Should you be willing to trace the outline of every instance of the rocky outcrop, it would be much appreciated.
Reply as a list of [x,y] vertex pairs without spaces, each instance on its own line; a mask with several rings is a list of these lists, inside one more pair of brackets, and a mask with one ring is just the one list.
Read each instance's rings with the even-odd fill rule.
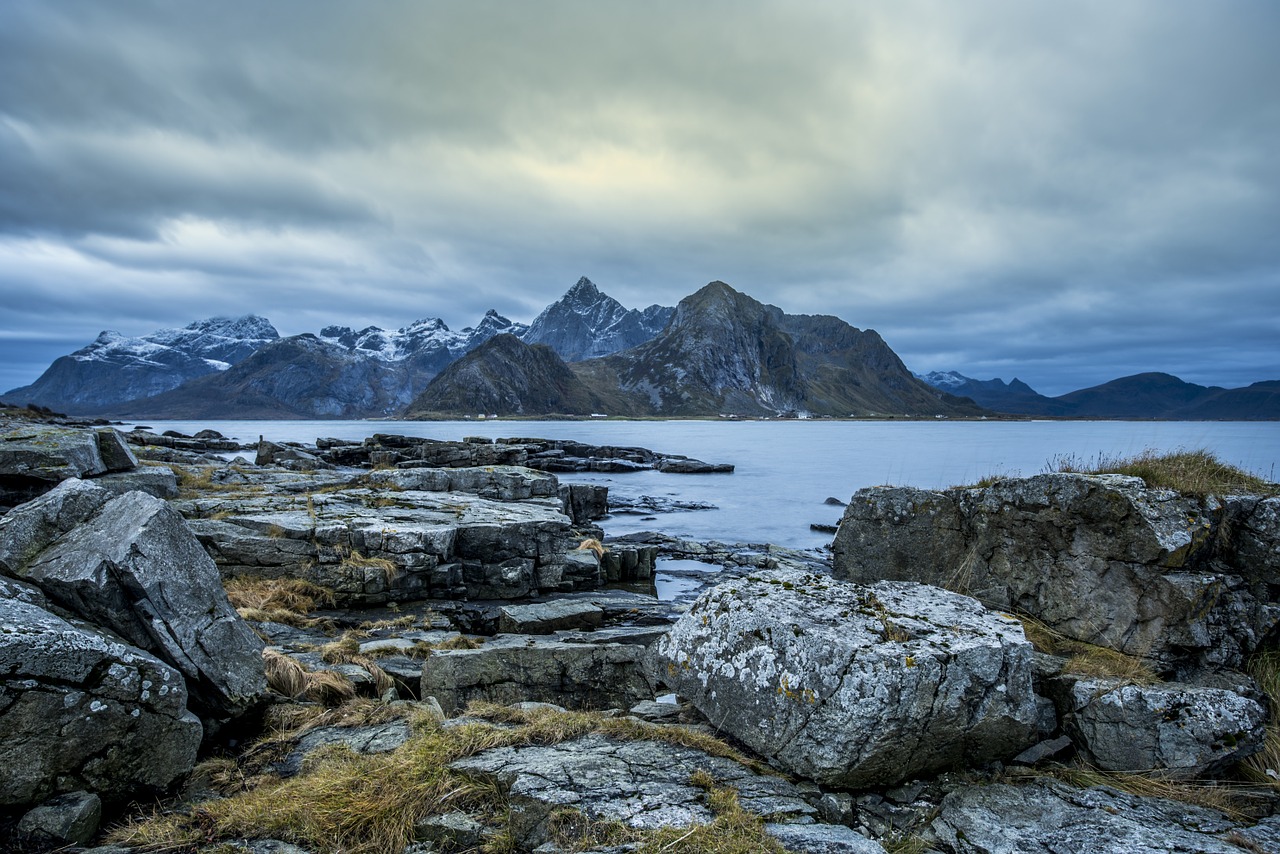
[[[225,575],[247,574],[265,577],[298,577],[333,589],[342,607],[426,598],[521,598],[543,589],[553,591],[593,587],[599,583],[598,565],[584,566],[565,558],[579,543],[557,497],[497,501],[462,492],[436,492],[410,488],[390,489],[345,477],[321,492],[289,492],[277,480],[248,484],[245,491],[175,503]],[[497,485],[503,473],[495,472],[494,489],[523,489],[536,479],[513,475],[503,488]]]
[[260,642],[230,606],[213,563],[177,513],[166,502],[136,491],[112,498],[96,495],[80,481],[69,481],[38,502],[15,509],[0,522],[0,531],[14,530],[20,553],[4,560],[11,572],[36,585],[58,606],[156,656],[176,668],[188,681],[194,705],[207,715],[230,718],[245,712],[265,691]]
[[626,708],[653,696],[640,663],[646,649],[640,645],[575,643],[515,635],[498,635],[476,649],[437,650],[422,664],[420,696],[435,696],[446,713],[453,714],[472,700],[508,703],[531,700],[581,708]]
[[[1201,667],[1237,667],[1280,620],[1274,595],[1280,570],[1272,546],[1248,534],[1250,524],[1269,531],[1276,499],[1228,502],[1188,497],[1166,490],[1146,489],[1140,479],[1116,475],[1049,474],[1002,481],[986,488],[933,491],[899,487],[877,487],[859,491],[847,507],[834,543],[833,567],[836,576],[863,583],[883,579],[914,580],[964,592],[994,608],[1029,615],[1068,637],[1150,659],[1162,668],[1185,674]],[[1232,545],[1239,529],[1241,545]]]
[[187,693],[181,674],[152,655],[114,640],[93,628],[61,618],[38,604],[41,596],[29,589],[20,593],[14,584],[0,578],[0,767],[0,807],[37,803],[52,795],[85,789],[116,800],[166,788],[192,768],[202,736],[202,724],[186,707]]
[[866,588],[803,572],[777,570],[722,584],[703,594],[655,648],[654,675],[728,732],[785,769],[825,784],[852,788],[883,785],[964,763],[1012,757],[1035,740],[1036,704],[1032,688],[1031,649],[1015,619],[989,613],[972,599],[914,583],[884,582]]
[[113,429],[72,428],[28,422],[0,435],[0,510],[25,502],[42,494],[68,478],[92,478],[115,472],[127,472],[137,468],[138,462],[121,435]]

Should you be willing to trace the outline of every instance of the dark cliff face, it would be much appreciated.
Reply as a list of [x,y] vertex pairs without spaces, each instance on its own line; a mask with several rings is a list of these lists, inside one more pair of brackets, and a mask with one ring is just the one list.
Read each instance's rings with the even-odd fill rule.
[[977,414],[979,408],[938,391],[915,379],[875,331],[860,331],[836,317],[788,315],[773,306],[765,305],[721,282],[713,282],[680,302],[667,328],[652,341],[606,358],[583,363],[575,370],[599,391],[612,385],[627,395],[635,407],[666,415],[718,414],[769,415],[795,411],[822,415],[917,414]]
[[406,412],[408,417],[422,417],[437,414],[470,414],[531,415],[564,414],[585,415],[602,410],[603,403],[567,366],[548,346],[526,344],[512,334],[502,334],[494,337],[448,367],[415,399]]
[[533,322],[521,337],[527,344],[547,344],[565,361],[576,361],[603,356],[641,344],[652,339],[664,328],[674,309],[655,305],[641,311],[626,308],[616,300],[600,291],[589,279],[583,277],[559,300],[548,306]]

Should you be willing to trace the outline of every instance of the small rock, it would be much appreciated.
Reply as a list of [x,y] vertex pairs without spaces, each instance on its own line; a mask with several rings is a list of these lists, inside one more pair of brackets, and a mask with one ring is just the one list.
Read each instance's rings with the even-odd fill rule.
[[76,791],[52,798],[27,812],[19,822],[18,830],[21,835],[39,843],[63,845],[79,845],[88,841],[97,831],[101,819],[102,807],[100,798],[95,794],[82,791]]

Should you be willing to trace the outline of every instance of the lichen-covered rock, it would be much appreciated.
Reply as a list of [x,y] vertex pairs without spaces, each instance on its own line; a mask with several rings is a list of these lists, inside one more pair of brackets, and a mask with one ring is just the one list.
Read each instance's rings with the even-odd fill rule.
[[655,647],[654,674],[723,729],[785,769],[828,785],[852,788],[886,785],[967,762],[982,762],[1014,756],[1034,741],[1037,715],[1032,683],[1032,650],[1016,620],[989,612],[967,597],[913,583],[884,582],[868,587],[792,570],[774,570],[718,586],[704,593]]
[[931,828],[947,850],[960,854],[1058,854],[1065,851],[1074,854],[1167,854],[1172,851],[1187,854],[1240,854],[1241,848],[1221,838],[1237,828],[1221,813],[1175,801],[1130,795],[1107,787],[1080,789],[1055,781],[1041,780],[1023,785],[998,785],[963,787],[944,798],[939,816]]
[[1219,499],[1186,497],[1168,490],[1147,489],[1140,479],[1116,475],[1047,474],[1029,478],[1004,480],[989,487],[943,491],[878,487],[859,491],[847,507],[833,546],[833,574],[863,584],[882,579],[919,581],[963,592],[994,608],[1028,614],[1069,637],[1151,659],[1162,667],[1185,672],[1202,666],[1237,667],[1280,619],[1280,610],[1246,573],[1223,558],[1224,520],[1230,516]]
[[109,638],[87,626],[75,625],[29,602],[0,596],[0,769],[0,806],[33,804],[60,793],[82,789],[118,799],[163,789],[192,769],[202,735],[201,722],[186,709],[187,692],[180,674],[153,656]]
[[626,708],[653,696],[640,664],[646,648],[630,644],[581,644],[514,635],[498,635],[474,650],[441,650],[433,652],[422,665],[419,696],[435,696],[447,713],[452,714],[474,699],[503,703],[531,700],[549,702],[573,708]]
[[214,564],[178,514],[166,502],[139,492],[132,492],[109,500],[91,517],[68,532],[24,567],[22,577],[38,586],[55,603],[91,623],[107,629],[174,666],[188,681],[193,703],[203,713],[214,717],[237,716],[262,698],[266,690],[260,641],[229,604]]
[[523,851],[531,849],[549,839],[551,818],[559,811],[570,807],[592,820],[618,821],[632,828],[648,829],[710,822],[714,817],[706,802],[706,792],[689,782],[695,771],[707,772],[719,784],[737,789],[742,807],[756,814],[795,819],[809,817],[816,811],[803,800],[795,786],[779,777],[760,775],[730,759],[713,756],[694,748],[654,741],[620,741],[594,734],[553,745],[498,748],[452,763],[451,769],[491,779],[506,793],[511,806],[511,828]]
[[1262,748],[1268,711],[1257,700],[1230,689],[1173,683],[1149,685],[1126,684],[1117,679],[1079,679],[1063,693],[1064,727],[1084,760],[1101,769],[1116,772],[1155,771],[1164,776],[1189,779],[1214,775]]

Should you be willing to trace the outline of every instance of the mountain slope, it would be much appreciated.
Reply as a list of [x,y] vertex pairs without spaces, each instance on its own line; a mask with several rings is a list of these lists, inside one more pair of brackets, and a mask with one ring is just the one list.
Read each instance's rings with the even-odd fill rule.
[[277,331],[267,319],[251,315],[238,318],[213,318],[192,323],[183,329],[162,329],[145,336],[129,338],[112,331],[103,331],[93,343],[55,361],[34,383],[5,393],[6,400],[35,403],[75,415],[97,412],[127,400],[150,397],[178,387],[190,380],[225,370],[256,352],[259,348],[279,338]]
[[406,410],[406,417],[424,417],[439,414],[467,414],[530,415],[565,414],[587,415],[602,408],[602,400],[577,377],[551,348],[541,344],[529,345],[510,333],[494,337],[445,369]]
[[722,413],[757,416],[801,411],[821,415],[910,414],[978,414],[981,410],[971,403],[940,392],[915,379],[874,331],[863,332],[835,317],[788,315],[773,306],[767,306],[721,282],[713,282],[680,302],[667,328],[653,340],[613,356],[576,364],[573,369],[599,393],[614,387],[628,398],[632,407],[664,415],[702,415]]
[[674,312],[674,308],[652,305],[643,311],[629,310],[616,300],[600,291],[588,278],[582,277],[564,296],[544,309],[520,337],[527,343],[548,345],[565,361],[576,361],[603,356],[641,344],[654,338],[664,327]]

